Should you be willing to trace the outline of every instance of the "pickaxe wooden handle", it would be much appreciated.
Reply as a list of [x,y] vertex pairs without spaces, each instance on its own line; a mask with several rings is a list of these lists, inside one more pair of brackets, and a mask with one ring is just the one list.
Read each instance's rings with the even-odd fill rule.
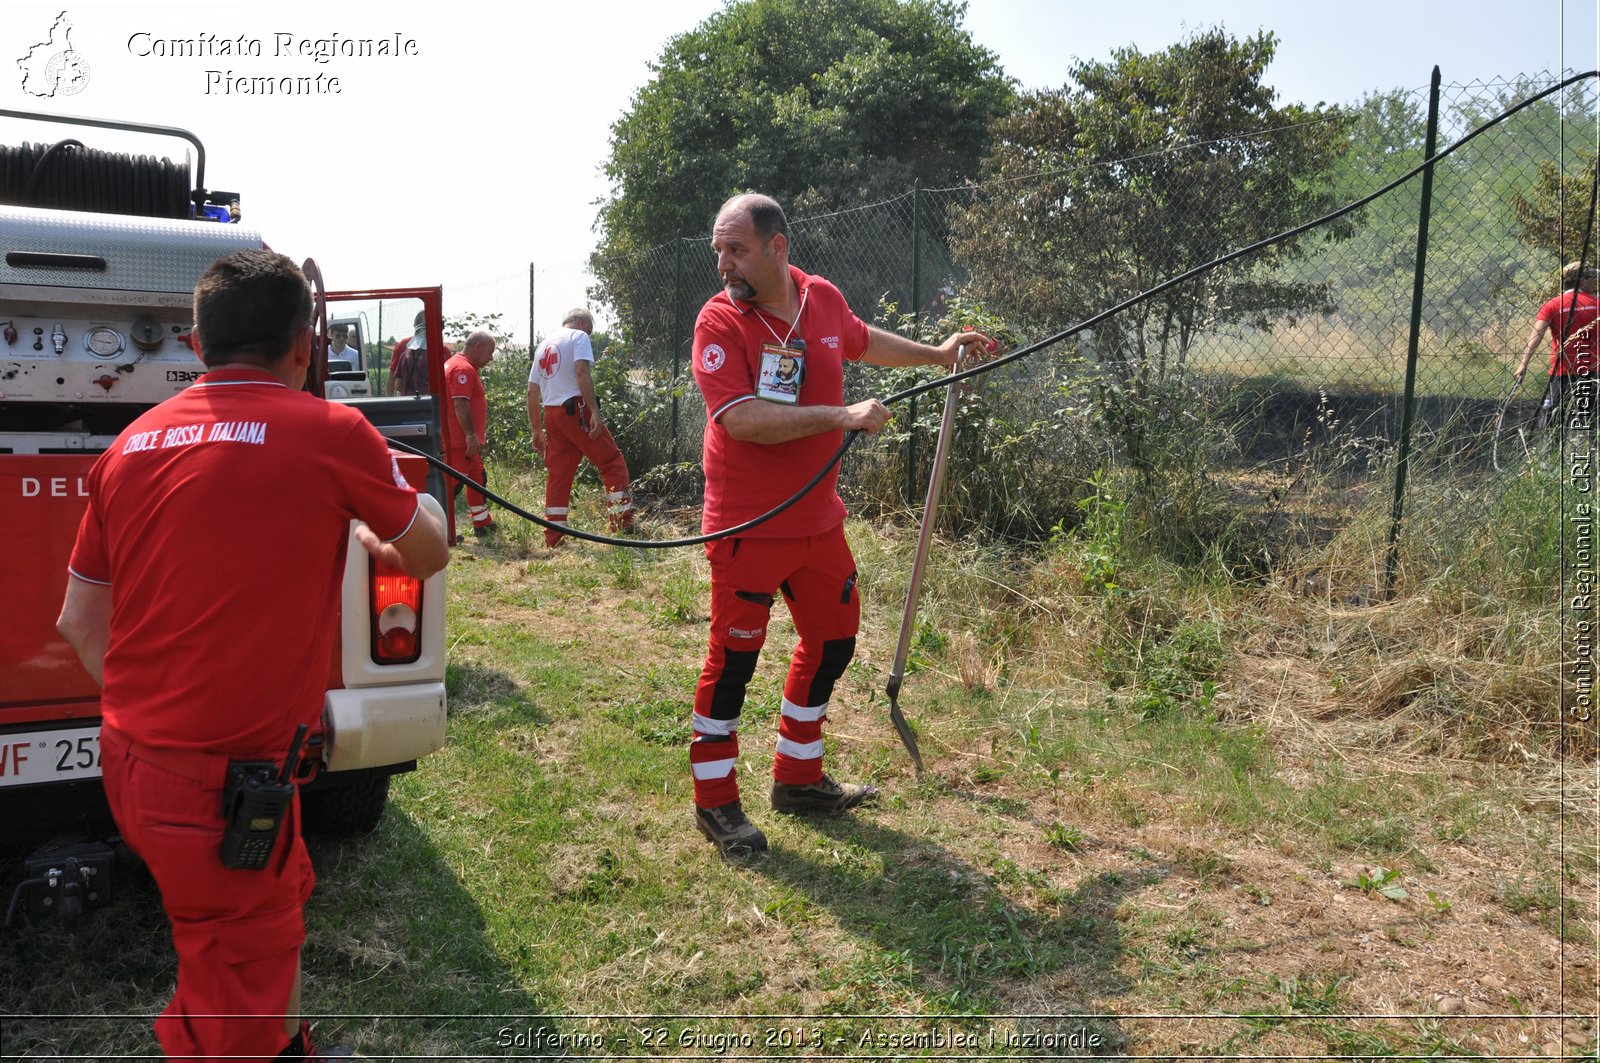
[[[917,602],[932,536],[935,517],[944,478],[950,441],[953,436],[957,399],[957,386],[953,382],[947,388],[939,436],[932,463],[928,490],[925,500],[918,544],[913,565],[894,664],[886,686],[886,692],[890,702],[890,718],[920,774],[923,766],[915,736],[898,703],[898,696],[904,677],[912,633],[915,628]],[[958,351],[957,365],[965,352],[964,344]]]

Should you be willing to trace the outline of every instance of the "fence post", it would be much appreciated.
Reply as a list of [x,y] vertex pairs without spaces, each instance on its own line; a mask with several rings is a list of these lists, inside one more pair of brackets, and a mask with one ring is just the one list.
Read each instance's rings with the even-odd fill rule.
[[1399,540],[1407,476],[1414,405],[1415,376],[1417,366],[1434,168],[1432,158],[1436,150],[1441,77],[1439,68],[1434,66],[1431,78],[1425,153],[1426,162],[1422,175],[1422,180],[1409,343],[1391,522],[1385,566],[1385,595],[1392,593],[1397,575]]
[[534,262],[530,261],[529,266],[528,297],[529,329],[528,346],[531,360],[536,339],[535,312],[535,283],[536,275]]
[[[913,213],[912,222],[912,268],[910,293],[914,338],[920,339],[920,178],[913,183],[912,198]],[[916,498],[916,427],[917,401],[914,395],[908,403],[908,425],[906,463],[906,499],[908,505],[914,505]]]
[[675,466],[678,461],[679,425],[679,394],[680,362],[682,341],[681,328],[682,277],[681,272],[681,262],[684,239],[680,234],[675,243],[674,256],[674,267],[673,300],[671,308],[672,330],[672,393],[670,462]]

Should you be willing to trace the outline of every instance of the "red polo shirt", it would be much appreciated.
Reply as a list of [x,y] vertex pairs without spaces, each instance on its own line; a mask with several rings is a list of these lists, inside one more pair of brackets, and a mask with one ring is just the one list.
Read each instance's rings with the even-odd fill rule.
[[454,399],[463,397],[468,400],[479,443],[483,442],[486,432],[487,408],[486,398],[477,367],[462,353],[458,353],[446,361],[444,369],[448,411],[446,417],[449,430],[449,448],[455,453],[465,453],[467,444],[464,431],[454,412]]
[[[706,481],[702,528],[709,533],[739,524],[774,508],[793,495],[830,459],[843,440],[841,429],[775,444],[736,441],[721,425],[722,414],[743,401],[767,401],[756,397],[762,346],[787,336],[790,325],[747,302],[735,301],[724,291],[707,301],[696,320],[693,345],[693,374],[705,400],[708,417],[702,453]],[[797,405],[843,405],[843,359],[860,360],[868,345],[867,325],[854,315],[835,285],[789,266],[804,303],[793,334],[805,339],[804,374]],[[810,536],[829,530],[841,523],[847,512],[836,491],[837,466],[794,507],[746,534],[761,537]]]
[[95,463],[88,478],[89,501],[68,567],[75,578],[111,586],[110,638],[104,664],[103,716],[113,727],[150,746],[250,755],[286,751],[295,725],[319,718],[339,612],[338,600],[351,519],[363,518],[377,536],[392,540],[407,532],[418,511],[416,493],[405,483],[380,434],[354,409],[286,388],[263,370],[237,368],[206,373],[197,384],[139,417]]
[[[1600,318],[1600,301],[1585,292],[1569,290],[1543,304],[1535,319],[1548,323],[1552,350],[1549,374],[1559,376],[1574,376],[1584,373],[1593,374],[1596,369],[1597,332],[1600,328],[1595,322]],[[1566,341],[1563,351],[1563,337]]]

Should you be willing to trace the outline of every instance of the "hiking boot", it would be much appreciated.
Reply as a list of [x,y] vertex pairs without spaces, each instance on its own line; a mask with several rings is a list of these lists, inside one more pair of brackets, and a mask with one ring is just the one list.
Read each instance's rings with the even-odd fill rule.
[[474,526],[473,531],[474,536],[479,539],[485,539],[490,537],[495,534],[496,530],[495,525],[491,524],[490,525]]
[[287,1061],[306,1061],[306,1063],[319,1063],[324,1060],[347,1059],[366,1059],[350,1045],[342,1044],[322,1046],[315,1043],[313,1025],[309,1022],[303,1021],[299,1032],[282,1053],[276,1058]]
[[876,787],[854,784],[840,784],[824,773],[820,780],[812,784],[796,785],[774,781],[771,793],[771,806],[774,811],[787,813],[814,811],[840,813],[872,801],[878,796]]
[[746,818],[738,800],[715,808],[707,809],[695,805],[695,823],[700,832],[726,855],[744,855],[767,850],[767,840],[764,834]]
[[307,1063],[322,1063],[329,1060],[352,1059],[367,1059],[352,1046],[343,1043],[326,1046],[312,1045],[304,1057]]

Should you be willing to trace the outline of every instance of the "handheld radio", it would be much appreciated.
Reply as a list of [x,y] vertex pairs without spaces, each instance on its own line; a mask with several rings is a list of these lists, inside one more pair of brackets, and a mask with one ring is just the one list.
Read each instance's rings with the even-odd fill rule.
[[266,867],[296,792],[296,786],[291,780],[298,753],[309,729],[307,724],[299,724],[282,766],[266,761],[230,762],[223,804],[224,829],[220,853],[223,866],[236,869],[258,869]]

